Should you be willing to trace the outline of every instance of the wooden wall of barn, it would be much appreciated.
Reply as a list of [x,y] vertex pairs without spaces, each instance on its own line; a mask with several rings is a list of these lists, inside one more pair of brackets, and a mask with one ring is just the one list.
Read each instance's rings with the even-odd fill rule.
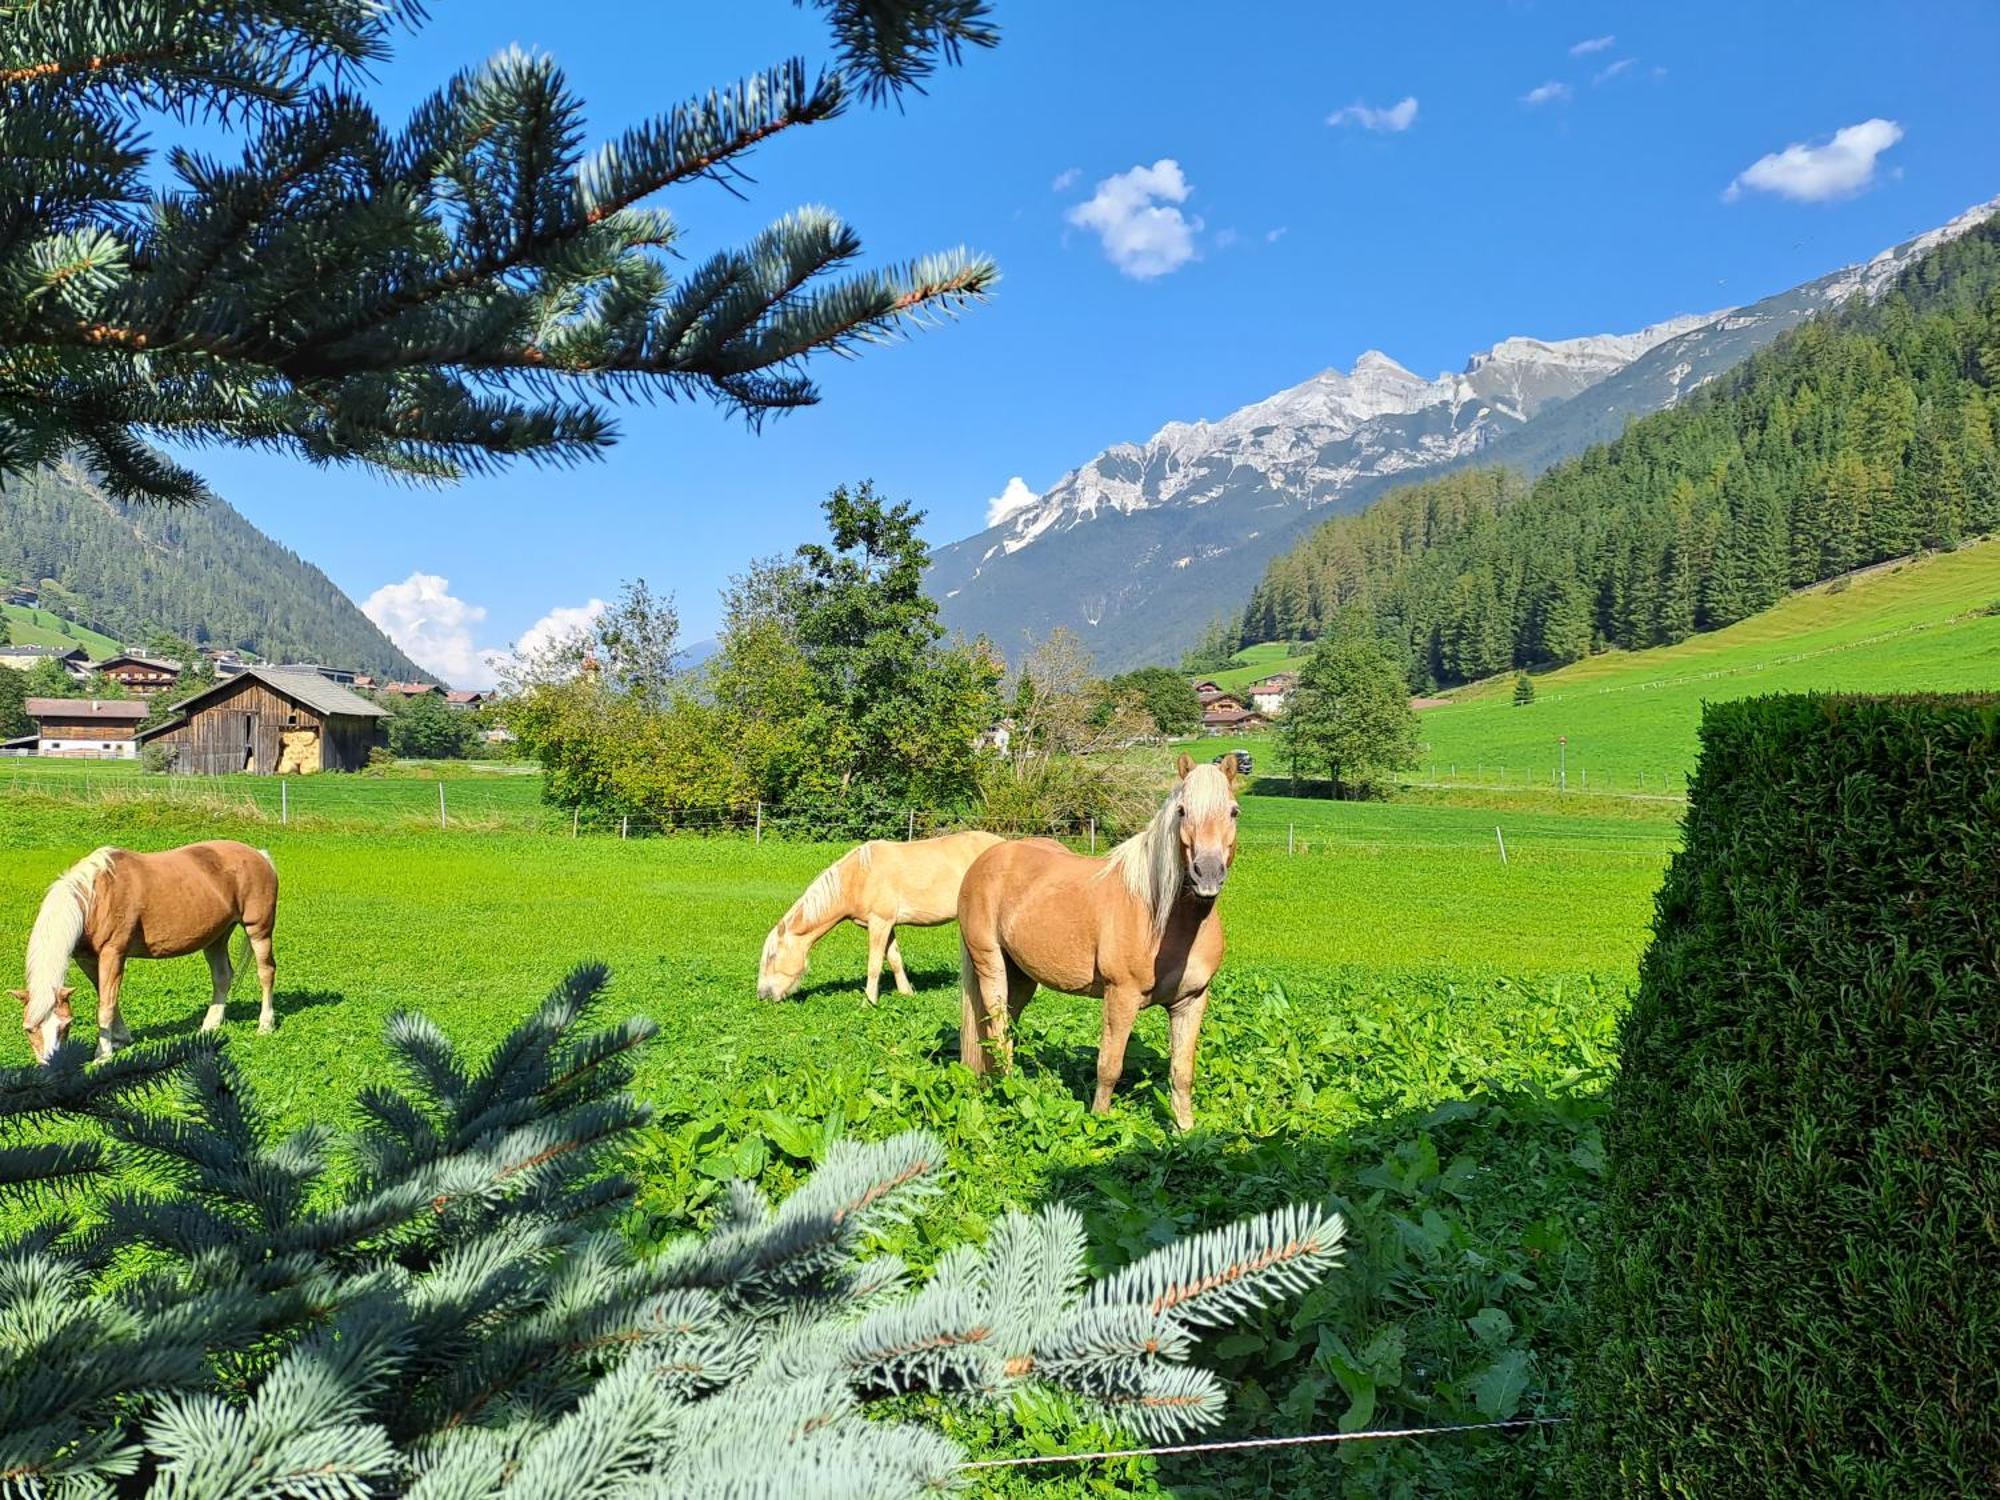
[[281,695],[254,678],[244,676],[195,708],[188,722],[151,740],[173,752],[175,770],[194,774],[275,773],[282,750],[281,735],[288,729],[315,728],[321,734],[321,768],[328,771],[361,769],[366,763],[369,749],[376,741],[377,720],[355,716],[334,716],[329,720],[310,708]]

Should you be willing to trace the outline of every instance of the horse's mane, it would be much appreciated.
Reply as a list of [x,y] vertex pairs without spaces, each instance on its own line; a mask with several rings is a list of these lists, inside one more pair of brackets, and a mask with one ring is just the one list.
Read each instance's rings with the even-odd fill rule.
[[822,919],[840,895],[844,879],[843,868],[851,861],[864,870],[870,867],[873,857],[873,843],[865,843],[845,854],[821,871],[767,937],[762,960],[767,965],[775,956],[778,939],[784,931],[801,925],[810,926]]
[[1185,872],[1174,815],[1184,808],[1188,817],[1202,819],[1226,808],[1229,796],[1227,780],[1219,775],[1208,777],[1194,774],[1181,780],[1145,828],[1115,847],[1107,857],[1102,877],[1116,870],[1130,895],[1148,910],[1155,935],[1163,932],[1184,884]]
[[96,882],[122,850],[107,846],[92,851],[54,881],[45,895],[28,941],[25,964],[28,998],[24,1024],[31,1029],[41,1025],[56,1002],[55,998],[87,919]]

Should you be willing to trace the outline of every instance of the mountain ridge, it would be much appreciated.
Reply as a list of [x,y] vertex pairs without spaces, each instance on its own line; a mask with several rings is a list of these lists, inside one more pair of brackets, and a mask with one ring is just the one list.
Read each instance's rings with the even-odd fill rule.
[[77,466],[63,464],[8,483],[0,495],[0,577],[58,584],[68,612],[92,629],[135,646],[160,627],[203,644],[228,645],[271,659],[316,661],[392,678],[437,680],[393,644],[321,570],[271,538],[219,498],[194,507],[146,506],[111,500]]
[[1470,356],[1461,370],[1425,381],[1377,349],[1363,353],[1350,371],[1328,370],[1214,420],[1166,423],[1146,442],[1114,444],[975,536],[936,549],[930,578],[949,626],[991,638],[1006,652],[1060,624],[1077,630],[1107,670],[1172,659],[1215,618],[1234,616],[1266,565],[1313,523],[1363,506],[1393,484],[1472,464],[1505,464],[1531,476],[1618,431],[1628,419],[1671,405],[1812,314],[1859,294],[1876,295],[1914,258],[2000,208],[1998,199],[1876,255],[1745,306],[1664,319],[1634,332],[1552,340],[1514,335]]

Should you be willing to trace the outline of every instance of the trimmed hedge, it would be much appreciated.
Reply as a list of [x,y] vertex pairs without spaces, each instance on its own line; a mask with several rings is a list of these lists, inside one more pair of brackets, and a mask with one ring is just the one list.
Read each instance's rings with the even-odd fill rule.
[[1577,1495],[1775,1496],[2000,1494],[2000,728],[2000,709],[1988,699],[1775,697],[1710,706],[1684,836],[1658,899],[1656,930],[1623,1031],[1607,1129],[1607,1201],[1569,1449]]

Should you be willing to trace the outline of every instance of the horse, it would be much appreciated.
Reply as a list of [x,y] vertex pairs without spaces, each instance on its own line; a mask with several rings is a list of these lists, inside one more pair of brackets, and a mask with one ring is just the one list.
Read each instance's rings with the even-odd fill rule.
[[198,843],[158,853],[138,853],[108,846],[94,850],[58,878],[44,897],[25,952],[26,988],[11,992],[24,1006],[24,1027],[37,1060],[45,1063],[69,1034],[73,988],[64,983],[72,956],[98,993],[98,1058],[104,1058],[131,1040],[117,1006],[124,968],[128,958],[171,958],[202,951],[210,962],[214,997],[201,1026],[204,1031],[220,1026],[234,973],[228,949],[231,931],[241,925],[254,954],[263,998],[258,1031],[269,1034],[275,1027],[273,934],[278,892],[277,874],[268,852],[227,840]]
[[904,843],[879,839],[860,845],[821,872],[770,932],[762,949],[757,992],[760,999],[779,1000],[794,992],[808,966],[810,948],[843,920],[867,928],[868,964],[865,993],[869,1005],[877,1005],[881,970],[886,955],[899,993],[914,994],[894,936],[897,925],[936,926],[955,919],[960,881],[974,860],[1001,840],[995,835],[974,830]]
[[1082,856],[1047,838],[1007,842],[984,853],[967,873],[959,894],[962,1005],[961,1062],[977,1075],[1012,1062],[1009,1027],[1041,986],[1104,1000],[1093,1112],[1107,1114],[1136,1014],[1148,1005],[1166,1006],[1170,1023],[1172,1109],[1178,1129],[1193,1128],[1191,1093],[1197,1041],[1211,982],[1224,954],[1224,935],[1217,902],[1235,855],[1237,764],[1195,766],[1186,754],[1179,756],[1177,785],[1146,828],[1099,859]]

